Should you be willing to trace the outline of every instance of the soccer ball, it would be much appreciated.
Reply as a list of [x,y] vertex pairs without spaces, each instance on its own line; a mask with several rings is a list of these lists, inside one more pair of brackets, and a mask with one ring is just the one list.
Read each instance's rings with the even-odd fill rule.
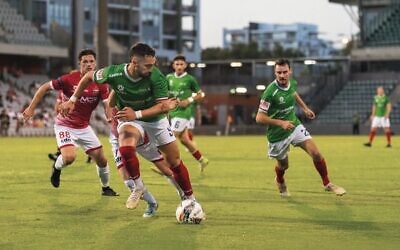
[[205,214],[200,204],[196,201],[188,199],[181,201],[176,210],[176,218],[179,223],[186,224],[200,224],[202,220],[206,219],[205,218]]

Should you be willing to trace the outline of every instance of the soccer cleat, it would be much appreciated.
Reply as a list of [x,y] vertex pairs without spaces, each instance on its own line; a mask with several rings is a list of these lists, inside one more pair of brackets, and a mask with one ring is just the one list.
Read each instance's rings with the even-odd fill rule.
[[154,217],[158,208],[158,203],[148,203],[147,209],[145,211],[143,215],[144,218],[147,218]]
[[291,196],[289,192],[285,183],[285,182],[282,183],[278,182],[276,176],[275,178],[275,182],[278,188],[279,192],[282,198],[283,197],[289,197]]
[[60,184],[60,180],[61,170],[56,169],[54,165],[55,165],[55,161],[52,168],[52,173],[50,178],[51,184],[54,186],[52,187],[58,188]]
[[105,196],[119,196],[119,194],[112,189],[112,188],[108,186],[106,187],[102,187],[102,195]]
[[387,148],[391,148],[392,147],[391,144],[387,144],[386,147]]
[[372,144],[368,142],[369,143],[364,143],[363,145],[367,147],[371,147],[372,145]]
[[328,183],[325,187],[325,191],[327,191],[332,192],[339,196],[341,196],[345,194],[346,192],[347,191],[343,188],[336,185],[332,183]]
[[142,189],[140,189],[134,188],[127,200],[126,203],[126,207],[129,209],[134,209],[138,206],[140,199],[143,194],[144,190]]
[[204,157],[199,161],[200,163],[200,167],[202,173],[207,166],[208,166],[209,162],[210,161],[206,158]]

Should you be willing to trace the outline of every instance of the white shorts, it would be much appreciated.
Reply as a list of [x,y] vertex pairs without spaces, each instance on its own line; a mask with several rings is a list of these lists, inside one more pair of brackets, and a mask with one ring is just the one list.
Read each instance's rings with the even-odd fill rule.
[[290,143],[294,146],[296,146],[301,143],[312,138],[308,131],[306,129],[302,124],[299,124],[294,130],[286,139],[277,142],[271,143],[269,143],[268,148],[269,146],[268,154],[269,158],[274,158],[278,160],[282,160],[286,158],[290,148]]
[[[152,162],[159,161],[163,159],[163,155],[161,153],[156,147],[151,144],[149,140],[145,140],[145,144],[138,145],[136,149],[137,153],[147,160]],[[122,165],[122,159],[119,150],[119,145],[118,138],[112,133],[110,133],[109,140],[110,143],[112,148],[112,152],[114,157],[114,161],[117,167],[123,166]]]
[[190,120],[183,118],[176,117],[171,119],[171,126],[172,130],[178,132],[183,132],[185,129],[189,128],[190,124]]
[[378,127],[382,128],[386,128],[390,127],[390,122],[389,118],[381,117],[379,117],[375,116],[372,121],[371,127],[374,128],[378,128]]
[[[169,122],[167,118],[162,118],[161,120],[154,122],[146,122],[137,120],[133,121],[125,122],[119,122],[118,127],[118,134],[122,126],[129,125],[136,127],[140,132],[143,140],[145,134],[144,131],[146,131],[150,141],[156,147],[168,144],[176,140],[176,139],[171,129]],[[139,142],[138,145],[142,143]]]
[[77,129],[59,125],[55,124],[54,126],[54,130],[56,137],[58,148],[62,148],[66,146],[72,145],[77,147],[78,146],[82,147],[85,152],[87,153],[94,150],[101,148],[102,146],[98,138],[93,130],[90,126],[82,129]]
[[193,117],[192,116],[189,120],[189,122],[188,129],[193,130],[195,127],[195,118]]

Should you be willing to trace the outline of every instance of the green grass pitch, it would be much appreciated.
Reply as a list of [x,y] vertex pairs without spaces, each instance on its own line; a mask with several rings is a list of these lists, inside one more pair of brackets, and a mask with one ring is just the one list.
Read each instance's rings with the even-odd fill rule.
[[81,150],[75,163],[62,171],[60,188],[54,189],[49,182],[51,163],[46,154],[55,150],[55,138],[0,138],[0,232],[0,249],[310,249],[400,249],[400,138],[393,137],[393,148],[385,148],[385,138],[378,135],[372,148],[366,148],[362,146],[368,136],[313,136],[327,161],[332,182],[345,187],[348,193],[342,197],[323,191],[320,179],[312,164],[311,159],[300,149],[292,147],[289,158],[290,166],[286,178],[292,197],[285,199],[280,198],[274,183],[274,162],[266,158],[266,144],[264,136],[211,137],[196,136],[197,144],[211,162],[204,174],[200,174],[198,166],[188,152],[180,151],[188,167],[197,199],[202,205],[208,218],[199,225],[181,225],[176,222],[175,209],[179,202],[178,196],[166,180],[150,171],[151,164],[141,160],[142,177],[149,189],[158,199],[160,205],[156,218],[141,218],[146,205],[143,201],[136,210],[125,209],[125,202],[128,192],[119,177],[112,161],[110,147],[105,136],[101,138],[111,167],[111,186],[122,195],[118,197],[102,197],[94,164],[86,164],[84,155]]

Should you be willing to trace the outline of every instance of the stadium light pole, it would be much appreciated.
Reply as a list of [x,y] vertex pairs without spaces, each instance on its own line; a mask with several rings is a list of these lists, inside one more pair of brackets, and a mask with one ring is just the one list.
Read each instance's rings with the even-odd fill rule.
[[98,57],[98,67],[101,68],[106,66],[109,65],[109,57],[108,42],[107,44],[108,38],[108,11],[107,7],[108,3],[108,0],[100,0],[102,1],[98,1],[98,30],[97,34],[98,38],[97,37]]

